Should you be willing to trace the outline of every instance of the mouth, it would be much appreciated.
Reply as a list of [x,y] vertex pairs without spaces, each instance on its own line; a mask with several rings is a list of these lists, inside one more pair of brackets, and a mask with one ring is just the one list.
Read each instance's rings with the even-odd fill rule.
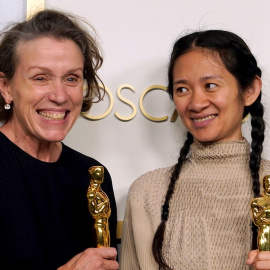
[[197,123],[203,122],[209,120],[213,119],[217,117],[217,114],[213,115],[211,115],[201,118],[192,118],[193,121]]
[[50,112],[38,111],[38,114],[42,117],[47,120],[55,121],[59,121],[64,120],[68,112],[69,111],[63,112]]

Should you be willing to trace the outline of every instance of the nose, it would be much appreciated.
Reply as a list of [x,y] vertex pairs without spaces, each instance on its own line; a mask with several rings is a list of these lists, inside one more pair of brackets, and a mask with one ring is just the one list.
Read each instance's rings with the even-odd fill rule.
[[210,105],[210,102],[207,95],[203,90],[199,89],[195,89],[192,93],[188,107],[188,109],[192,111],[199,112],[206,108]]
[[68,97],[65,85],[63,84],[65,83],[59,80],[52,83],[51,88],[49,95],[49,99],[53,102],[58,103],[56,104],[61,104],[65,103]]

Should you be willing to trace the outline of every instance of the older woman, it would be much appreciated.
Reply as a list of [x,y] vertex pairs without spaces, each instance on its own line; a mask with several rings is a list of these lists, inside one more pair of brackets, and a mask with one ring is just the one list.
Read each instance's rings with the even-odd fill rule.
[[[29,20],[17,24],[3,34],[0,46],[0,120],[3,124],[0,128],[0,249],[1,265],[5,265],[5,269],[114,269],[118,269],[115,248],[95,248],[94,234],[91,230],[93,222],[89,214],[86,195],[89,182],[87,168],[101,164],[97,161],[73,150],[61,142],[73,126],[79,114],[88,110],[94,97],[101,97],[98,86],[99,79],[96,73],[102,62],[98,47],[94,39],[78,22],[73,16],[50,10],[46,10],[38,13]],[[116,210],[114,195],[110,175],[105,169],[105,179],[102,187],[109,197],[111,202],[112,213],[109,221],[110,225],[112,246],[115,246]],[[82,91],[85,84],[86,90]]]

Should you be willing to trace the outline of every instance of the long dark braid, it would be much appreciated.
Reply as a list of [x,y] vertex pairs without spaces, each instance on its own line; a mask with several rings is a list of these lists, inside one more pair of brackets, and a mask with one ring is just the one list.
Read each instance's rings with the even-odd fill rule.
[[[251,151],[250,155],[249,166],[252,178],[252,188],[254,197],[258,197],[260,194],[260,189],[259,172],[261,161],[261,156],[263,148],[265,125],[263,118],[264,110],[263,106],[261,102],[261,92],[258,97],[254,103],[244,109],[244,117],[249,113],[251,116],[251,128],[252,126],[251,135],[252,140],[251,145]],[[245,89],[252,85],[256,76],[261,77],[261,71],[257,64],[256,60],[252,54],[248,49],[240,50],[240,54],[244,55],[240,58],[246,61],[241,65],[245,65],[244,72],[239,72],[238,79],[242,88]],[[251,229],[252,227],[252,249],[257,249],[257,226],[252,222]],[[239,47],[238,43],[234,45]]]
[[[249,113],[251,116],[251,127],[252,125],[251,136],[252,140],[251,145],[251,149],[249,165],[253,181],[253,189],[254,197],[258,197],[260,194],[260,189],[259,172],[263,147],[265,124],[263,118],[264,110],[263,106],[261,102],[261,92],[255,102],[249,106],[244,108],[243,118]],[[231,43],[231,47],[235,53],[233,54],[234,60],[229,62],[226,55],[227,51],[221,52],[220,56],[222,60],[225,64],[230,73],[235,76],[242,92],[245,92],[245,90],[252,86],[256,77],[261,77],[261,71],[257,64],[256,60],[247,46],[243,46],[239,41],[234,41]]]
[[[257,61],[244,41],[238,36],[231,32],[220,30],[210,30],[191,33],[185,36],[176,41],[173,48],[168,69],[168,93],[173,100],[173,73],[175,61],[182,55],[192,50],[201,49],[215,54],[219,57],[226,68],[237,80],[241,94],[242,96],[248,88],[252,86],[256,77],[261,77],[261,71],[257,65]],[[259,196],[260,192],[259,171],[261,160],[261,155],[263,148],[264,134],[265,124],[264,126],[263,115],[264,110],[261,101],[261,93],[255,102],[244,109],[243,118],[250,112],[251,118],[251,124],[252,128],[251,135],[252,139],[249,166],[253,182],[253,187],[254,197]],[[169,204],[173,194],[175,184],[178,178],[183,164],[186,158],[193,140],[193,136],[188,133],[186,142],[181,150],[179,159],[172,173],[170,182],[162,209],[161,222],[155,234],[152,246],[153,255],[159,266],[167,270],[171,269],[167,264],[162,254],[162,247],[164,239],[165,228],[166,222],[169,216]],[[256,243],[256,227],[252,226],[253,236],[253,246],[255,249]]]
[[[178,163],[175,165],[172,173],[170,182],[162,209],[161,220],[161,222],[156,232],[153,240],[152,247],[153,255],[156,261],[158,262],[159,266],[165,269],[171,270],[171,269],[167,264],[162,254],[162,246],[164,238],[165,229],[166,221],[168,220],[169,214],[169,203],[174,191],[174,187],[177,180],[180,174],[181,169],[184,163],[189,152],[190,146],[193,142],[193,136],[188,131],[187,136],[187,138],[180,152],[180,157],[179,155]],[[158,249],[155,248],[158,247]]]
[[263,116],[264,110],[262,105],[259,99],[257,99],[255,103],[253,103],[250,107],[251,121],[252,129],[251,134],[252,140],[251,147],[252,151],[250,155],[249,167],[250,167],[251,172],[253,180],[253,188],[254,196],[257,197],[260,195],[259,171],[261,159],[261,155],[263,148],[264,135],[265,125],[263,120]]
[[[249,165],[253,181],[253,189],[254,197],[258,197],[260,194],[260,189],[259,172],[261,160],[261,155],[263,147],[265,124],[263,120],[264,108],[260,101],[261,94],[256,101],[250,106],[249,111],[251,118],[251,124],[252,128],[251,135],[252,139],[251,146],[251,150]],[[252,249],[257,249],[257,227],[252,222]]]

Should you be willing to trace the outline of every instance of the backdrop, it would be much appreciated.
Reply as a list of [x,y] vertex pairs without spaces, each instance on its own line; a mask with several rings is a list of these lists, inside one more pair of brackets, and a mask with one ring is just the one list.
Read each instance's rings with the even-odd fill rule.
[[[44,2],[45,7],[59,9],[74,13],[87,19],[95,28],[98,34],[97,38],[103,48],[104,62],[99,74],[107,88],[108,93],[105,97],[103,102],[94,105],[87,117],[80,117],[64,142],[75,149],[100,161],[109,169],[113,180],[118,209],[118,220],[123,220],[126,198],[129,186],[139,175],[159,167],[169,166],[175,163],[186,132],[178,119],[171,123],[171,117],[174,110],[173,105],[164,89],[167,83],[166,77],[167,65],[173,42],[180,36],[188,32],[200,29],[222,29],[232,31],[240,35],[248,44],[256,57],[263,72],[263,100],[266,110],[266,120],[269,124],[270,86],[269,80],[270,70],[270,18],[269,14],[270,6],[270,0],[260,0],[256,1],[246,0],[226,0],[222,1],[212,0],[196,1],[164,0],[116,0],[112,1],[98,0],[48,0]],[[6,22],[20,19],[25,16],[27,1],[15,1],[0,0],[0,20],[2,27]],[[270,148],[269,135],[265,140],[264,157],[270,159]],[[249,140],[249,121],[244,126],[244,134]],[[269,126],[267,125],[267,136],[269,133]],[[90,120],[94,118],[99,120]]]

